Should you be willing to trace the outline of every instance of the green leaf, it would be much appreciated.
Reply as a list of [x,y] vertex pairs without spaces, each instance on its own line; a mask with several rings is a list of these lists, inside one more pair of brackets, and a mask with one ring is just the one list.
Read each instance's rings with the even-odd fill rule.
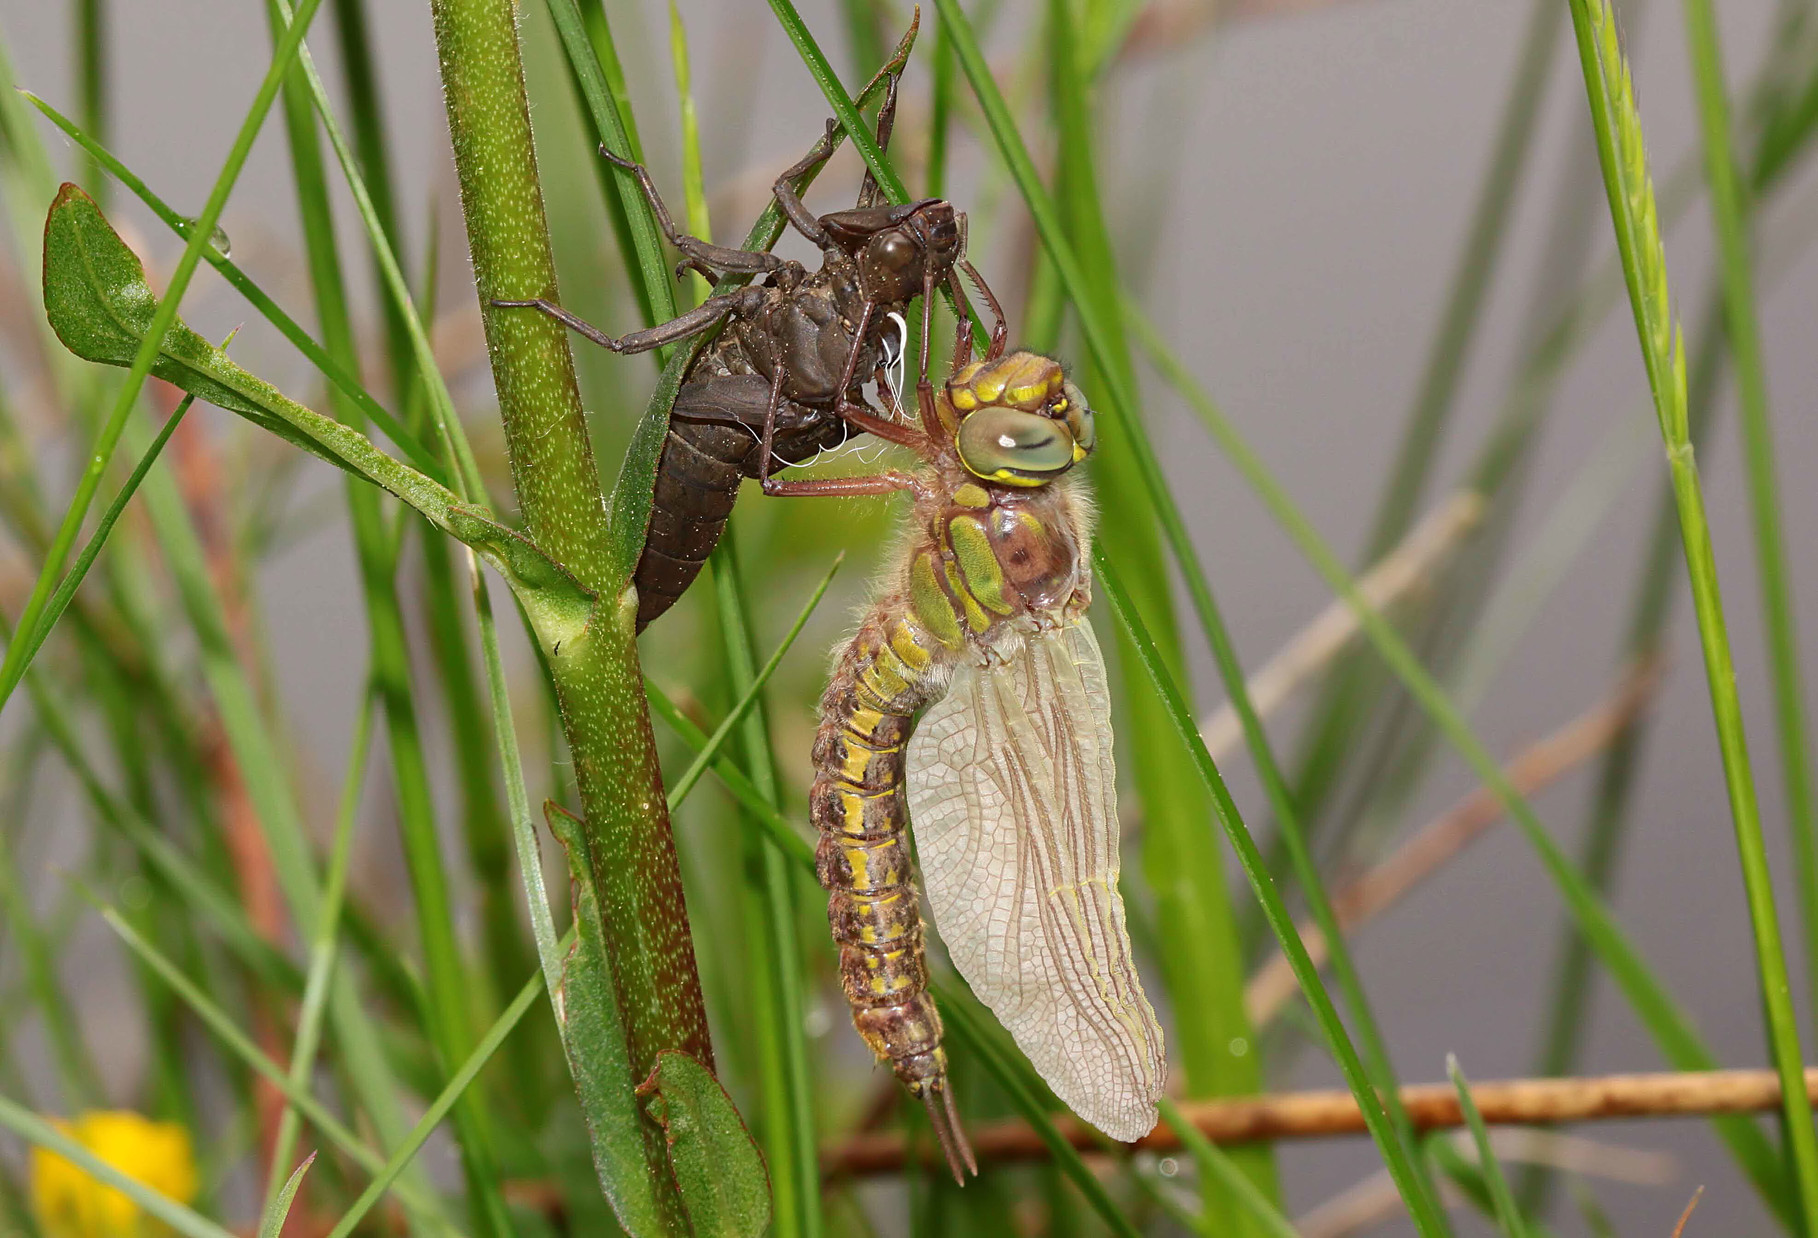
[[761,1154],[725,1090],[711,1072],[687,1054],[677,1051],[658,1053],[656,1070],[638,1092],[648,1096],[649,1113],[663,1128],[680,1193],[696,1238],[760,1235],[768,1227],[771,1215],[769,1177]]
[[[258,285],[217,248],[209,247],[202,252],[205,260],[307,358],[339,390],[356,403],[418,466],[431,476],[443,481],[441,465],[424,443],[369,394],[356,377],[338,363]],[[24,90],[22,96],[88,153],[93,161],[139,198],[149,210],[177,235],[187,237],[190,223],[153,192],[147,184],[100,143],[46,101]]]
[[564,1030],[563,1044],[589,1133],[598,1179],[621,1224],[635,1237],[669,1234],[647,1167],[645,1141],[658,1133],[643,1120],[630,1084],[631,1071],[622,1022],[616,1000],[595,887],[582,822],[552,801],[544,802],[546,823],[566,852],[571,880],[576,936],[554,997],[557,1020]]
[[303,1177],[313,1164],[317,1154],[312,1152],[291,1174],[262,1217],[258,1232],[259,1238],[279,1238],[289,1213],[293,1201],[300,1187]]
[[[86,360],[117,366],[130,366],[151,325],[158,304],[138,257],[125,245],[93,200],[76,185],[65,183],[52,205],[45,226],[44,301],[49,323],[67,349]],[[362,435],[297,404],[228,360],[224,353],[176,319],[165,336],[150,372],[203,400],[242,415],[337,466],[376,482],[434,518],[449,507],[454,495],[380,451]]]
[[[485,511],[463,504],[455,493],[377,448],[365,435],[299,404],[240,367],[178,319],[167,333],[151,372],[191,394],[246,417],[317,456],[384,489],[416,509],[440,529],[472,547],[504,576],[521,598],[544,648],[558,651],[563,641],[580,637],[593,617],[594,599],[571,575],[524,535],[493,520]],[[128,365],[157,308],[139,259],[123,242],[93,200],[78,187],[66,183],[52,207],[46,225],[45,298],[47,317],[65,347],[85,359],[111,365]]]

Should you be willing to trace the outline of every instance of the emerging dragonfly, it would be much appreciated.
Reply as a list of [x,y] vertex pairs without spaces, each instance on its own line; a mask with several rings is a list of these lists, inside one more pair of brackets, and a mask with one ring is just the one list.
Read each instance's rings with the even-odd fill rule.
[[857,633],[838,659],[821,706],[810,804],[843,985],[859,1033],[926,1108],[956,1179],[976,1167],[954,1107],[927,970],[907,833],[912,822],[928,900],[952,961],[1063,1102],[1117,1140],[1136,1140],[1152,1128],[1165,1071],[1162,1035],[1135,971],[1118,884],[1118,835],[1109,702],[1101,654],[1088,620],[1091,504],[1067,473],[1094,448],[1093,414],[1056,361],[1018,352],[961,365],[937,396],[924,378],[918,389],[922,431],[896,435],[925,460],[919,472],[769,483],[767,493],[871,495],[909,489],[914,497],[912,532]]
[[[945,285],[962,308],[960,332],[969,332],[960,270],[976,285],[994,314],[993,349],[1000,353],[1008,330],[997,301],[964,256],[964,216],[945,200],[929,199],[901,206],[879,205],[876,182],[867,170],[855,208],[816,217],[797,194],[800,182],[833,154],[838,127],[830,120],[821,141],[774,183],[774,196],[791,224],[824,252],[822,266],[814,272],[768,252],[725,248],[679,232],[645,168],[602,151],[610,161],[635,173],[668,240],[685,257],[677,271],[691,268],[716,281],[718,271],[765,275],[764,283],[720,292],[670,322],[615,338],[547,300],[494,301],[495,306],[536,308],[615,353],[636,353],[684,340],[725,323],[728,329],[692,363],[675,400],[659,466],[650,526],[633,581],[639,593],[638,631],[667,611],[691,584],[722,535],[744,477],[764,477],[770,467],[799,464],[843,443],[854,431],[880,433],[904,424],[884,369],[901,361],[904,312],[917,295],[923,300],[919,379],[927,373],[933,295]],[[898,72],[887,68],[887,89],[877,122],[876,143],[886,149],[893,124]],[[882,414],[866,402],[861,388],[874,377],[888,408]]]

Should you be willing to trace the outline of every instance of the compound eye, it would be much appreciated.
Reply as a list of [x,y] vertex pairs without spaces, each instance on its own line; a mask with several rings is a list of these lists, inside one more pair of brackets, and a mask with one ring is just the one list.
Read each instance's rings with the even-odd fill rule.
[[900,230],[891,230],[875,237],[870,246],[872,258],[884,268],[894,273],[904,273],[915,263],[919,255],[919,248],[912,239]]
[[1096,445],[1095,425],[1093,413],[1078,390],[1070,381],[1063,386],[1063,394],[1050,404],[1050,413],[1065,421],[1073,438],[1076,449],[1076,461],[1091,453]]
[[1066,472],[1079,459],[1072,434],[1066,423],[1037,414],[1001,407],[983,407],[961,421],[955,442],[963,466],[976,477],[1006,485],[1032,487],[1041,485]]

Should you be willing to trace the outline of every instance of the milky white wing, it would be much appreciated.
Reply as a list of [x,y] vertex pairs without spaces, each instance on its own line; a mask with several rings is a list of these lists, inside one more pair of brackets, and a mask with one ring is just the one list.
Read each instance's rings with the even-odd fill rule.
[[1003,1024],[1058,1097],[1083,1118],[1118,1140],[1133,1141],[1152,1130],[1165,1072],[1161,1032],[1135,971],[1118,884],[1118,835],[1109,701],[1102,658],[1090,625],[1084,621],[1026,636],[999,666],[962,666],[944,699],[927,709],[908,746],[907,779],[910,813],[924,885],[937,929],[956,967]]

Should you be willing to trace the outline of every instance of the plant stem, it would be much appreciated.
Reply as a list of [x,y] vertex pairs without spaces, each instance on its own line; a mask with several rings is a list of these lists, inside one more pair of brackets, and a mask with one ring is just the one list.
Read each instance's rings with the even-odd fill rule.
[[1749,202],[1736,165],[1718,31],[1710,0],[1686,0],[1686,20],[1704,142],[1712,213],[1720,259],[1726,327],[1735,378],[1767,640],[1791,843],[1805,934],[1809,985],[1818,994],[1818,844],[1804,690],[1792,596],[1793,582],[1780,523],[1778,491],[1762,346],[1755,304]]
[[[613,984],[625,1027],[633,1087],[650,1073],[660,1050],[679,1049],[711,1068],[712,1052],[633,633],[635,598],[610,568],[607,520],[566,334],[561,326],[539,314],[495,308],[493,299],[559,298],[535,160],[513,4],[508,0],[435,0],[432,6],[450,129],[477,288],[516,492],[530,538],[597,600],[585,633],[546,649],[580,793],[589,857],[600,897]],[[668,1183],[666,1152],[656,1125],[645,1123],[646,1158],[654,1178]]]
[[[1770,1048],[1784,1085],[1785,1138],[1797,1189],[1797,1210],[1807,1234],[1818,1232],[1818,1142],[1803,1085],[1802,1057],[1766,849],[1755,792],[1709,527],[1689,432],[1683,347],[1673,322],[1664,253],[1630,74],[1609,0],[1572,0],[1572,15],[1604,178],[1636,328],[1669,464],[1742,874],[1751,919]],[[1692,30],[1692,42],[1712,32]]]

